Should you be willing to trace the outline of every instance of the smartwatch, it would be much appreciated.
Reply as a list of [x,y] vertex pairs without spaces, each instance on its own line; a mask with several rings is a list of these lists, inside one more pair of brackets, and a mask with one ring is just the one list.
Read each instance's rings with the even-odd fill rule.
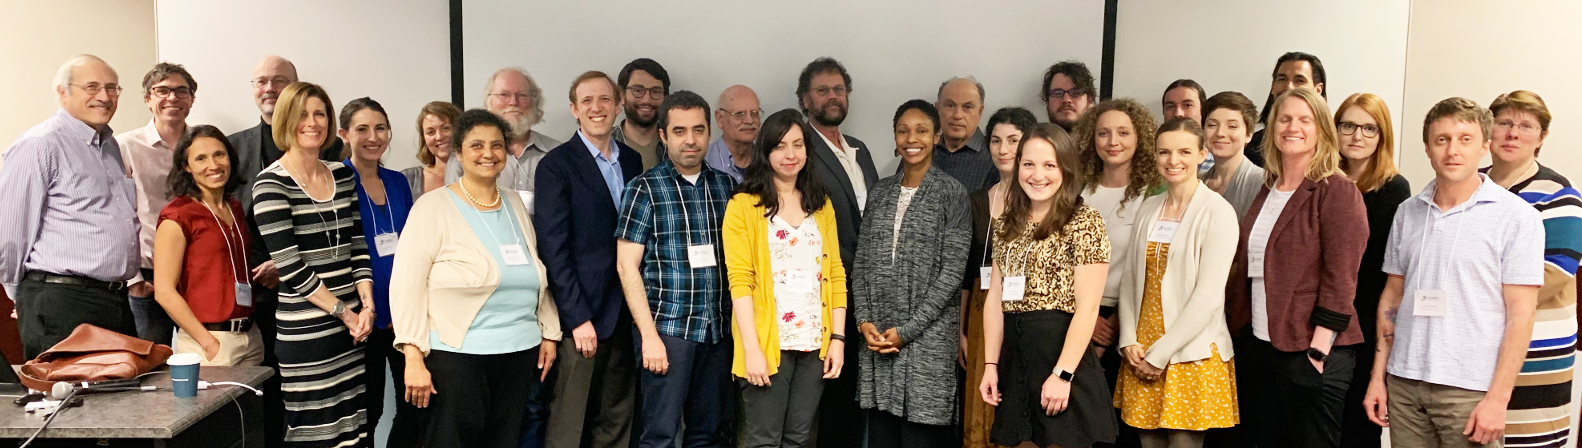
[[1315,348],[1310,347],[1306,352],[1308,357],[1313,360],[1319,362],[1324,362],[1327,358],[1328,354]]
[[1063,382],[1070,383],[1073,379],[1075,375],[1071,372],[1057,367],[1053,370],[1053,374]]

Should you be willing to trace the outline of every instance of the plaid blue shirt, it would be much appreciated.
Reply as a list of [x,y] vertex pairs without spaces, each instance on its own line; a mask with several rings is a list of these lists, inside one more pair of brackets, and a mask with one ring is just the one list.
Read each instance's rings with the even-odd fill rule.
[[[725,336],[724,324],[730,308],[724,274],[724,259],[721,228],[727,202],[736,184],[728,175],[704,165],[695,185],[678,173],[670,161],[666,160],[627,184],[621,205],[615,237],[645,246],[641,271],[657,333],[701,343],[713,343]],[[689,262],[688,245],[713,244],[716,266],[692,269]]]

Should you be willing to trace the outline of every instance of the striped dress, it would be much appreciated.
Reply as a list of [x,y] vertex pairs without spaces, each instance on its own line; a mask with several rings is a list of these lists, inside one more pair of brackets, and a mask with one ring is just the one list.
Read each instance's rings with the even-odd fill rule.
[[355,310],[360,310],[356,282],[371,281],[370,260],[360,221],[353,170],[339,162],[323,162],[332,173],[335,183],[333,198],[321,202],[310,197],[286,171],[278,161],[260,173],[252,189],[255,221],[280,275],[276,353],[279,360],[286,414],[286,447],[334,447],[368,445],[366,427],[364,367],[364,347],[355,343],[343,322],[305,299],[321,286]]
[[1574,364],[1578,331],[1575,276],[1582,251],[1582,195],[1564,177],[1547,167],[1540,166],[1539,173],[1509,189],[1537,208],[1543,218],[1545,233],[1545,281],[1539,292],[1532,340],[1509,404],[1505,442],[1506,447],[1560,447],[1566,444],[1571,426],[1570,405]]

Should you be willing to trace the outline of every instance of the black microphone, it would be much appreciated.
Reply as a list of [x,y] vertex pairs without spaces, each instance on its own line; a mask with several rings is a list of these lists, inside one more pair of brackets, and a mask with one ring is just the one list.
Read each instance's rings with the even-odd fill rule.
[[108,381],[72,383],[68,382],[58,382],[51,388],[50,397],[57,400],[61,399],[74,391],[77,396],[89,394],[114,392],[135,391],[156,391],[156,386],[141,386],[139,380],[112,380]]

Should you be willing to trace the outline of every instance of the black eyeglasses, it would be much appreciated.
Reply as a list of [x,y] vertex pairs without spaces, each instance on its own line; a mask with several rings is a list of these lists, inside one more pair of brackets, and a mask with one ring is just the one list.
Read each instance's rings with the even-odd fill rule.
[[626,89],[631,93],[634,98],[644,98],[646,95],[656,99],[662,99],[666,93],[663,87],[642,88],[638,87],[630,87]]
[[1362,125],[1347,121],[1343,121],[1337,124],[1337,130],[1344,135],[1353,135],[1359,129],[1361,129],[1363,136],[1369,138],[1373,138],[1378,136],[1380,131],[1380,127],[1374,124]]
[[150,89],[148,93],[152,96],[158,98],[167,98],[173,95],[177,98],[182,99],[190,99],[193,95],[193,90],[188,87],[182,87],[172,88],[164,86],[157,86]]
[[1068,90],[1055,88],[1057,89],[1052,89],[1047,92],[1047,99],[1057,99],[1069,96],[1072,98],[1077,98],[1087,93],[1079,89],[1074,89]]

